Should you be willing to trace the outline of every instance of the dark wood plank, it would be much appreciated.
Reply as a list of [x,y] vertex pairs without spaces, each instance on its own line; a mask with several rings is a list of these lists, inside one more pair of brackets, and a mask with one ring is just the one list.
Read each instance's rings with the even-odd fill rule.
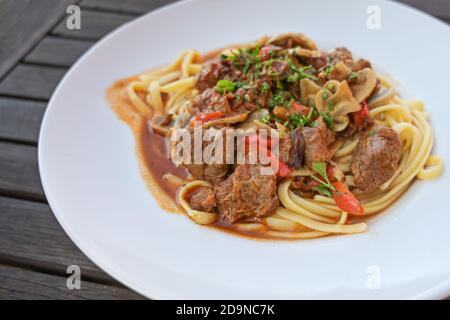
[[94,43],[91,41],[85,41],[73,39],[69,39],[47,36],[32,50],[30,54],[25,57],[24,61],[31,63],[51,65],[58,66],[69,67]]
[[82,274],[89,279],[106,283],[118,284],[117,282],[107,275],[90,261],[73,243],[60,226],[52,212],[48,204],[28,201],[4,197],[0,197],[0,261],[8,261],[9,264],[17,264],[29,266],[57,274],[65,274],[66,270],[69,265],[78,265],[81,269]]
[[56,86],[66,71],[66,69],[50,67],[37,66],[33,65],[20,64],[0,82],[0,94],[20,97],[40,99],[48,100],[53,92]]
[[424,11],[432,15],[444,20],[450,17],[450,1],[448,0],[396,0],[396,1],[404,3],[416,8]]
[[1,16],[0,23],[0,79],[45,35],[61,18],[65,13],[67,6],[74,3],[78,3],[78,0],[52,0],[30,1],[23,1],[5,0],[0,2],[0,12]]
[[37,144],[38,136],[43,115],[46,107],[46,103],[42,102],[0,97],[0,139],[4,139],[21,142],[25,142],[35,144]]
[[98,284],[83,280],[83,275],[81,278],[81,284],[80,289],[69,290],[67,287],[67,277],[50,275],[12,267],[0,266],[0,299],[16,299],[25,300],[32,299],[45,300],[49,299],[72,300],[89,300],[93,299],[100,300],[134,299],[145,299],[133,291],[123,288]]
[[63,36],[91,40],[96,40],[100,38],[117,27],[135,18],[135,16],[123,14],[92,11],[85,9],[81,11],[81,28],[71,30],[67,29],[65,19],[52,31],[53,34]]
[[99,10],[107,10],[116,12],[120,12],[134,14],[142,14],[158,8],[167,4],[172,3],[177,1],[175,0],[129,0],[125,1],[121,0],[84,0],[79,4],[83,8],[87,8]]
[[0,142],[0,194],[45,201],[45,197],[40,180],[37,161],[37,147],[4,142]]

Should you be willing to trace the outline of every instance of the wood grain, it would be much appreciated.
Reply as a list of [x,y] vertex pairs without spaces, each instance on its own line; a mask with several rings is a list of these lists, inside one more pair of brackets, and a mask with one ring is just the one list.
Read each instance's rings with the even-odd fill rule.
[[0,82],[0,94],[11,96],[30,98],[48,100],[59,82],[66,71],[66,69],[38,66],[32,65],[20,64]]
[[81,12],[81,29],[75,29],[71,30],[67,29],[65,20],[61,21],[55,29],[53,29],[52,34],[68,37],[91,40],[97,40],[109,32],[121,25],[135,18],[135,16],[126,14],[111,13],[94,11],[84,9]]
[[46,107],[47,103],[27,100],[0,97],[0,139],[4,139],[19,142],[37,144],[38,136],[43,115]]
[[450,0],[396,0],[408,5],[424,11],[443,20],[450,19]]
[[0,2],[0,12],[1,16],[0,23],[0,80],[49,30],[57,23],[64,14],[68,5],[79,2],[76,0],[54,0],[24,1],[4,0]]
[[130,0],[126,1],[120,0],[84,0],[79,4],[83,8],[87,8],[99,10],[106,10],[116,12],[128,13],[133,14],[142,14],[158,8],[176,1],[174,0]]
[[57,66],[70,67],[94,42],[90,41],[86,41],[47,36],[25,57],[24,62]]
[[4,142],[0,142],[0,194],[41,201],[45,201],[45,197],[39,176],[37,160],[37,148],[33,146],[22,145]]
[[43,300],[53,299],[64,300],[89,300],[94,299],[98,300],[139,299],[143,299],[143,297],[125,288],[111,286],[94,283],[89,281],[83,280],[83,273],[81,273],[81,285],[80,289],[69,290],[67,287],[67,277],[51,275],[41,273],[8,266],[0,266],[0,299]]
[[43,271],[59,274],[64,274],[69,265],[78,265],[81,269],[84,276],[92,280],[108,283],[117,284],[117,282],[111,278],[91,262],[72,242],[60,226],[50,208],[47,204],[21,200],[4,197],[0,197],[0,259],[12,263],[24,265],[31,265]]

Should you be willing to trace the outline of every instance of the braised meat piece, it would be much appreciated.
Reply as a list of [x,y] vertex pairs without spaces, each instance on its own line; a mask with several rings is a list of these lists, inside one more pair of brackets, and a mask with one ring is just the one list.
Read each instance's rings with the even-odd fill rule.
[[[183,162],[180,165],[188,169],[194,179],[199,179],[213,181],[224,179],[228,172],[230,165],[226,163],[226,156],[227,152],[226,145],[226,128],[217,131],[210,141],[202,141],[201,155],[205,155],[205,150],[208,146],[210,147],[220,142],[222,145],[215,146],[214,150],[217,150],[223,147],[223,159],[216,159],[219,161],[216,161],[214,152],[211,155],[211,159],[206,159],[202,156],[199,160],[200,163],[194,163],[196,151],[194,140],[194,133],[190,131],[191,139],[191,156],[189,161]],[[218,138],[221,134],[222,138]]]
[[335,63],[342,61],[351,69],[354,71],[359,71],[365,68],[371,68],[371,65],[369,61],[362,59],[360,59],[357,61],[354,60],[352,54],[347,48],[343,47],[338,47],[340,48],[337,48],[330,54],[331,60]]
[[262,166],[258,165],[240,164],[235,170],[227,179],[217,184],[216,189],[217,208],[219,212],[225,220],[232,223],[243,220],[250,221],[259,221],[261,218],[269,215],[275,211],[279,205],[277,193],[276,175],[261,175]]
[[354,177],[354,181],[358,189],[363,192],[370,192],[375,190],[382,184],[390,179],[397,169],[402,145],[398,134],[393,130],[386,127],[378,126],[367,132],[362,135],[354,152],[352,162],[350,167]]
[[194,99],[191,109],[192,109],[193,114],[212,112],[218,111],[222,112],[226,114],[231,112],[231,107],[229,102],[227,98],[220,93],[216,92],[214,88],[209,88],[204,91]]
[[239,79],[242,75],[242,72],[234,67],[229,60],[220,60],[218,61],[213,61],[203,66],[196,76],[195,83],[196,88],[200,91],[203,91],[209,88],[213,88],[219,80],[224,79],[235,81]]
[[216,202],[215,194],[213,188],[205,187],[200,187],[192,192],[190,199],[190,204],[192,209],[201,211],[210,212],[215,212]]
[[299,169],[303,167],[306,145],[305,139],[301,128],[295,128],[291,133],[292,148],[290,156],[290,166],[295,169]]
[[291,161],[291,156],[293,145],[293,140],[288,136],[279,139],[279,159],[285,163],[289,165]]
[[335,135],[332,131],[328,129],[326,124],[322,118],[322,116],[315,121],[315,127],[304,127],[301,133],[304,139],[305,147],[304,162],[306,166],[310,166],[312,162],[321,161],[319,162],[326,161],[325,162],[330,160],[333,154],[331,146],[335,141]]

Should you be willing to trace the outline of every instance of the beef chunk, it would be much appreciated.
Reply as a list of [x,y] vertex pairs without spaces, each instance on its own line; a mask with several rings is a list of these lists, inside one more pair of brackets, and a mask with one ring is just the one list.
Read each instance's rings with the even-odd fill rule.
[[286,137],[280,138],[279,141],[279,159],[285,163],[289,165],[293,146],[293,142],[291,138],[292,137],[287,136]]
[[329,53],[323,53],[321,57],[315,58],[304,58],[307,64],[310,64],[317,70],[324,68],[329,64],[336,65],[339,61],[343,61],[352,71],[360,71],[366,68],[371,68],[370,62],[364,59],[354,60],[351,52],[347,48],[343,47],[339,47]]
[[210,212],[215,212],[216,202],[215,194],[213,188],[205,187],[200,187],[192,192],[190,199],[190,204],[192,209],[201,211]]
[[241,76],[242,72],[234,67],[232,65],[228,60],[217,60],[204,65],[203,67],[196,76],[195,83],[196,88],[200,91],[203,91],[209,88],[213,88],[216,84],[218,80],[225,79],[229,80],[234,81],[238,80]]
[[302,132],[302,129],[298,128],[297,128],[291,132],[292,145],[292,149],[290,157],[290,166],[295,169],[299,169],[303,167],[306,145],[305,139]]
[[350,169],[354,176],[354,181],[358,189],[363,192],[369,192],[373,191],[392,177],[398,167],[398,163],[402,146],[400,139],[396,132],[386,127],[378,126],[367,132],[362,135],[354,152]]
[[[223,158],[221,163],[216,163],[207,159],[201,158],[202,162],[197,164],[194,163],[194,156],[196,151],[194,146],[194,135],[191,131],[191,157],[190,162],[186,163],[181,163],[181,165],[189,170],[194,179],[200,179],[204,180],[215,181],[220,180],[225,178],[228,172],[230,165],[226,163],[226,133],[225,128],[217,131],[217,135],[213,137],[211,141],[203,141],[202,150],[201,149],[202,154],[207,146],[214,143],[219,139],[219,135],[222,135],[223,153]],[[215,149],[220,148],[218,145]],[[214,157],[214,154],[211,155]]]
[[211,112],[218,111],[225,113],[231,112],[231,107],[229,102],[227,98],[221,94],[217,93],[214,88],[209,88],[204,91],[194,99],[192,106],[192,112],[195,114]]
[[276,175],[261,175],[262,166],[258,165],[240,164],[235,170],[227,179],[219,183],[216,187],[216,197],[218,205],[217,208],[223,219],[232,223],[243,220],[250,221],[258,221],[263,217],[267,216],[274,212],[279,205],[277,193]]
[[359,59],[358,61],[353,60],[353,58],[352,54],[347,48],[343,47],[339,47],[334,50],[330,55],[331,59],[335,64],[340,61],[343,61],[348,67],[354,71],[359,71],[365,68],[371,68],[371,65],[369,61],[363,59]]
[[332,131],[328,129],[326,124],[320,116],[315,122],[315,127],[306,127],[302,129],[302,134],[305,144],[305,154],[304,159],[305,165],[309,166],[312,162],[321,161],[329,161],[333,154],[333,150],[331,149],[331,145],[335,140],[335,135]]

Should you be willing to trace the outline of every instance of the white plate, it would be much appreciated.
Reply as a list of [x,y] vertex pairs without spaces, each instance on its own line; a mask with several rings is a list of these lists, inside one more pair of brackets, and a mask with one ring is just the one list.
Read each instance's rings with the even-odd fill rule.
[[[442,298],[450,293],[450,219],[448,197],[449,173],[434,181],[418,182],[390,209],[370,222],[369,231],[363,234],[293,242],[254,241],[199,226],[182,216],[167,213],[161,210],[147,190],[139,173],[132,134],[127,126],[116,118],[104,99],[104,91],[113,81],[171,61],[182,51],[189,48],[205,51],[227,45],[255,39],[265,34],[274,34],[289,31],[300,31],[311,37],[322,47],[346,46],[358,55],[375,62],[399,81],[412,97],[424,100],[430,113],[437,139],[435,151],[450,165],[450,156],[444,137],[450,137],[448,91],[450,29],[444,24],[417,11],[395,3],[375,0],[325,1],[198,0],[179,3],[148,14],[116,30],[97,44],[76,63],[63,79],[54,94],[46,112],[39,141],[39,163],[44,189],[52,209],[66,232],[85,254],[109,274],[136,291],[151,298],[276,298]],[[367,29],[367,7],[375,4],[381,11],[381,29]]]

